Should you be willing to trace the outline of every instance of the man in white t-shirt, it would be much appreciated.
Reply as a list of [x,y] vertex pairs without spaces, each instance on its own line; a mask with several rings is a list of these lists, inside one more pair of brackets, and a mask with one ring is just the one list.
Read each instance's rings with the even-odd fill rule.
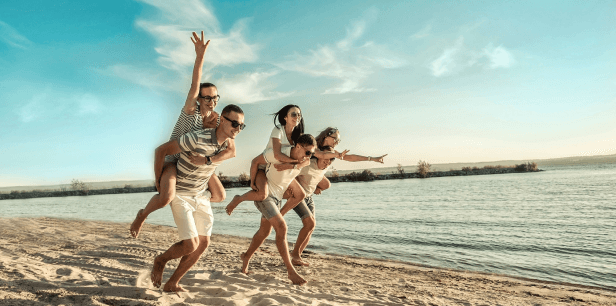
[[[289,201],[281,208],[282,197],[285,191],[294,178],[299,174],[300,170],[295,166],[289,170],[278,171],[273,165],[281,163],[274,156],[273,149],[267,149],[264,153],[256,157],[253,161],[251,167],[251,171],[256,169],[260,164],[267,164],[265,172],[267,180],[268,196],[264,201],[255,201],[255,205],[262,215],[260,228],[254,236],[247,251],[241,254],[241,258],[243,262],[242,273],[248,273],[249,262],[256,251],[270,234],[273,226],[276,233],[276,245],[287,269],[288,277],[294,284],[302,285],[307,282],[298,274],[294,268],[289,255],[287,241],[287,226],[283,216],[298,204],[302,200],[293,201]],[[282,147],[282,153],[296,160],[302,160],[310,156],[314,153],[316,146],[316,142],[313,136],[305,134],[298,139],[293,147],[288,146]]]
[[[325,175],[334,159],[320,158],[314,156],[310,159],[310,163],[307,167],[302,168],[296,179],[305,192],[306,196],[300,203],[296,205],[293,209],[298,215],[302,221],[303,226],[299,233],[293,250],[291,253],[291,260],[293,265],[300,266],[306,266],[310,265],[302,260],[301,255],[308,244],[316,225],[315,209],[315,205],[312,198],[313,194],[319,195],[322,191],[327,189],[332,185]],[[335,152],[330,146],[320,148],[322,152]],[[291,199],[292,195],[288,189],[283,196],[284,199]],[[279,169],[285,169],[293,166],[290,164],[285,164],[284,167],[276,167]]]
[[[244,127],[244,114],[240,107],[233,105],[228,105],[222,111],[220,125],[214,129],[205,129],[188,133],[170,141],[158,147],[155,154],[155,165],[156,185],[159,189],[165,156],[181,153],[177,166],[177,179],[175,196],[170,204],[174,219],[177,226],[180,241],[174,244],[162,254],[155,258],[151,274],[151,279],[154,286],[159,287],[162,281],[163,271],[167,262],[173,259],[181,258],[180,262],[163,289],[170,292],[185,291],[179,286],[179,282],[186,273],[199,259],[209,245],[213,222],[213,215],[209,197],[204,195],[208,187],[208,182],[219,163],[212,162],[209,158],[224,150],[227,146],[230,139],[234,139]],[[201,165],[192,164],[190,156],[194,154],[198,154],[206,157],[206,165]]]

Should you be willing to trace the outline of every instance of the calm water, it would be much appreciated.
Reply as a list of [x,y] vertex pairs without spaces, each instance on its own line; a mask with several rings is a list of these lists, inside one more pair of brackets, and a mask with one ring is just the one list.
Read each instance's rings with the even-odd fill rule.
[[[317,226],[309,249],[322,252],[401,260],[435,266],[499,273],[548,280],[616,288],[616,173],[616,164],[609,165],[543,168],[549,171],[534,173],[380,181],[364,183],[337,183],[322,195],[315,197]],[[152,193],[0,201],[1,217],[26,217],[43,216],[131,222],[137,210],[145,205]],[[230,218],[224,212],[227,201],[214,205],[215,220],[214,232],[249,237],[257,230],[260,216],[252,203],[242,203]],[[148,223],[174,225],[170,211],[167,207],[149,216]],[[285,216],[289,224],[289,240],[293,242],[302,223],[293,211]],[[249,189],[227,189],[229,199]]]

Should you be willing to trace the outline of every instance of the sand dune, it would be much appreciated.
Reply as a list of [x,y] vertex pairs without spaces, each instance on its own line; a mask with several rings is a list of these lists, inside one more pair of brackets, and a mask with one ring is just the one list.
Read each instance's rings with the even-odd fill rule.
[[[247,275],[240,273],[239,255],[248,245],[249,239],[222,235],[213,235],[210,249],[181,282],[187,293],[165,293],[151,286],[149,274],[153,257],[176,241],[175,228],[146,224],[138,240],[128,238],[128,224],[44,218],[19,219],[0,219],[0,305],[616,305],[616,292],[597,288],[518,279],[505,276],[431,268],[398,262],[309,253],[306,259],[312,266],[297,268],[310,282],[304,287],[293,286],[286,278],[285,269],[272,241],[268,241],[255,256],[251,264],[253,274]],[[164,274],[164,282],[177,264],[177,260],[169,263]]]

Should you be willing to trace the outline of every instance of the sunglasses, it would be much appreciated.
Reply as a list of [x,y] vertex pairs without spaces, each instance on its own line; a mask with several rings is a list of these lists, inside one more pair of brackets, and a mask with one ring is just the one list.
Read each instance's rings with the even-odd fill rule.
[[331,133],[331,134],[326,137],[330,137],[335,140],[334,141],[334,142],[336,145],[340,143],[341,141],[341,139],[340,138],[336,138],[333,136],[330,135],[334,133]]
[[229,119],[228,117],[224,116],[222,117],[224,118],[230,122],[231,122],[232,127],[235,128],[239,127],[240,129],[241,130],[242,130],[247,126],[243,123],[239,123],[238,121]]
[[301,113],[293,112],[289,113],[290,116],[294,118],[299,117],[301,117]]
[[201,96],[199,93],[199,98],[203,99],[207,102],[214,101],[215,103],[219,101],[220,97],[219,95],[213,96]]

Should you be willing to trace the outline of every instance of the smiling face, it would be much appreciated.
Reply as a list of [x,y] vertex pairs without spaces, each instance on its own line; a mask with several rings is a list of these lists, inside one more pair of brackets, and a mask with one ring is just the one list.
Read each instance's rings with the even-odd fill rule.
[[[222,128],[223,136],[227,138],[234,139],[238,135],[241,130],[241,126],[240,125],[244,124],[244,115],[233,111],[228,113],[228,114],[221,116],[221,122],[219,128]],[[234,123],[238,126],[233,127]]]
[[301,111],[300,109],[296,107],[291,107],[284,118],[286,122],[286,126],[290,126],[295,127],[299,125],[301,120]]
[[[202,111],[213,111],[216,106],[218,102],[218,99],[209,99],[209,98],[216,97],[218,96],[217,88],[213,86],[209,86],[211,87],[205,87],[200,89],[200,93],[198,99],[199,103],[201,106]],[[208,99],[202,98],[203,97],[207,97]]]
[[323,158],[319,158],[318,160],[317,158],[317,168],[321,170],[323,170],[327,168],[327,167],[331,165],[332,161],[332,159]]
[[291,158],[302,161],[305,158],[309,158],[314,154],[316,147],[313,145],[308,145],[296,144],[293,151],[291,153]]
[[338,144],[339,144],[340,140],[341,140],[339,131],[336,131],[330,135],[325,137],[323,141],[323,146],[329,146],[333,148]]

